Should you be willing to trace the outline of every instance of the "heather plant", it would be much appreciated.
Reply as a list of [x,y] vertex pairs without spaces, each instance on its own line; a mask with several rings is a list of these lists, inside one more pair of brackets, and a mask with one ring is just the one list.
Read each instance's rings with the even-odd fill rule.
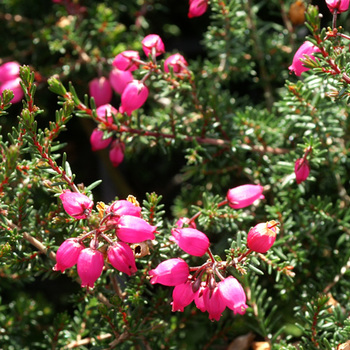
[[348,1],[342,0],[315,4],[289,1],[191,0],[187,2],[58,0],[33,2],[4,0],[0,5],[0,29],[4,34],[0,60],[0,122],[1,126],[0,219],[0,347],[4,349],[298,349],[350,349],[349,288],[350,247],[349,108],[350,85]]

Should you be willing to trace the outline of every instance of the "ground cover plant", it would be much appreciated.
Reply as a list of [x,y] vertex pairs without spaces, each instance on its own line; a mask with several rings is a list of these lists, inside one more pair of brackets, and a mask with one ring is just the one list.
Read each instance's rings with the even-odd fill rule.
[[304,1],[203,0],[175,1],[3,0],[0,6],[0,29],[3,34],[0,55],[0,163],[0,348],[5,349],[298,349],[350,349],[349,287],[350,247],[350,130],[348,101],[350,94],[350,24],[347,18],[349,0],[313,2]]

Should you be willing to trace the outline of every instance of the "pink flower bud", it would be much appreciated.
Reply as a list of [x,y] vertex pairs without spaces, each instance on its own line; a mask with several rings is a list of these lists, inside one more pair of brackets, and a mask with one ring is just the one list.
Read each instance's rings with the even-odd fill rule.
[[109,152],[109,157],[111,162],[114,167],[117,167],[123,161],[124,157],[124,151],[125,147],[124,143],[123,143],[118,140],[114,140],[116,141],[113,141]]
[[129,71],[123,71],[116,68],[115,68],[110,72],[109,79],[110,83],[112,87],[115,92],[121,95],[128,83],[132,81],[133,80],[133,76],[131,72]]
[[187,281],[189,274],[189,268],[187,264],[183,259],[179,258],[173,258],[164,261],[158,265],[155,269],[149,271],[149,274],[151,277],[150,283],[152,284],[159,283],[163,285],[170,286],[176,286],[184,283]]
[[137,217],[141,217],[141,207],[135,205],[129,201],[127,200],[118,200],[114,202],[110,205],[110,206],[106,208],[106,213],[113,213],[114,215],[119,217],[123,215],[128,215]]
[[57,251],[56,255],[56,259],[57,263],[53,268],[54,271],[59,271],[64,272],[65,269],[73,267],[77,262],[80,252],[86,247],[75,238],[71,238],[64,241],[60,246]]
[[264,188],[260,185],[247,185],[243,185],[230,189],[227,194],[227,199],[228,203],[231,208],[236,209],[244,208],[254,203],[256,200],[265,198],[262,193]]
[[123,92],[121,96],[121,105],[120,110],[122,113],[125,112],[129,115],[135,110],[139,108],[144,104],[148,97],[149,91],[146,85],[142,82],[137,80],[132,80],[134,81],[128,83]]
[[265,253],[271,248],[274,243],[276,238],[276,234],[279,232],[279,228],[277,227],[278,223],[274,220],[264,223],[260,223],[253,227],[248,233],[247,240],[247,244],[248,248],[256,252],[261,253]]
[[93,288],[95,282],[100,276],[102,272],[104,264],[104,258],[102,253],[98,250],[89,248],[84,248],[86,249],[82,250],[78,258],[77,265],[77,271],[79,276],[81,280],[81,287],[88,287]]
[[185,307],[191,303],[194,299],[196,293],[193,292],[192,288],[192,284],[189,280],[185,283],[181,284],[175,286],[172,296],[173,296],[173,302],[171,303],[173,312],[178,311],[184,312],[184,307]]
[[118,221],[116,233],[119,239],[127,243],[137,243],[142,242],[146,240],[151,240],[155,239],[155,235],[156,227],[151,225],[147,222],[139,217],[128,215],[122,215]]
[[205,234],[200,231],[196,229],[190,228],[185,228],[181,229],[172,229],[172,237],[169,239],[177,243],[179,247],[187,253],[194,256],[200,256],[204,255],[207,251],[209,247],[210,243],[208,238]]
[[95,128],[92,133],[90,137],[90,140],[92,151],[95,151],[103,149],[107,147],[108,147],[112,140],[112,137],[109,137],[105,139],[103,138],[104,134],[105,133],[101,130],[97,128]]
[[10,90],[13,92],[14,96],[11,102],[14,103],[20,102],[24,95],[23,89],[22,88],[20,84],[21,79],[19,77],[14,79],[6,81],[0,85],[0,93],[1,95],[4,90]]
[[194,221],[190,221],[190,219],[185,217],[181,217],[183,218],[179,218],[179,219],[175,224],[176,227],[178,228],[182,228],[185,226],[183,225],[188,225],[188,227],[196,229],[196,223]]
[[189,3],[189,7],[188,18],[198,17],[202,15],[207,11],[208,5],[208,0],[190,0]]
[[84,194],[76,192],[72,192],[69,190],[65,190],[60,196],[63,206],[67,214],[77,219],[83,219],[87,218],[90,214],[93,206],[93,201]]
[[132,249],[124,242],[116,242],[108,248],[108,259],[112,266],[118,270],[129,275],[129,276],[137,271],[134,254]]
[[301,61],[301,59],[304,59],[306,54],[307,55],[314,60],[316,60],[316,59],[313,55],[314,53],[319,52],[320,52],[320,49],[308,41],[305,41],[299,48],[295,54],[293,60],[292,65],[289,66],[289,70],[295,73],[295,75],[299,76],[305,71],[309,70],[309,68],[305,67]]
[[206,310],[209,314],[209,319],[211,320],[215,320],[219,321],[223,311],[224,311],[226,307],[226,303],[225,300],[222,295],[220,289],[216,287],[212,290],[211,291],[208,287],[204,289],[203,294],[203,299]]
[[309,163],[306,158],[300,158],[296,160],[294,170],[296,177],[297,184],[299,184],[304,181],[308,178],[310,172],[310,168]]
[[225,301],[227,307],[234,311],[234,314],[244,314],[247,307],[246,302],[246,295],[242,286],[233,276],[229,276],[223,280],[218,283],[218,287],[220,290],[222,296]]
[[112,124],[113,123],[113,119],[112,114],[116,115],[118,112],[118,110],[111,105],[109,104],[105,104],[96,108],[96,113],[99,118],[100,121],[107,122]]
[[122,71],[130,71],[130,72],[135,70],[139,68],[139,63],[133,61],[133,59],[140,60],[140,57],[138,52],[137,51],[127,50],[128,51],[124,51],[116,56],[113,60],[112,65]]
[[188,64],[184,57],[182,55],[178,54],[176,54],[169,56],[164,62],[164,68],[165,72],[169,73],[170,69],[169,67],[172,67],[174,73],[183,73],[187,71],[187,68]]
[[111,101],[112,97],[112,89],[110,84],[107,78],[103,77],[99,77],[101,78],[96,78],[89,82],[89,90],[90,96],[94,97],[95,102],[97,108],[98,107],[102,105],[107,104]]
[[164,44],[162,40],[158,35],[154,34],[149,34],[151,35],[147,35],[142,41],[142,44],[143,50],[146,56],[148,57],[151,52],[152,54],[152,50],[154,47],[155,55],[156,56],[158,56],[165,52],[165,49]]
[[337,10],[337,13],[341,13],[347,11],[349,7],[349,0],[326,0],[326,3],[331,13],[334,13],[335,10]]
[[0,65],[0,83],[3,83],[12,80],[14,80],[19,77],[20,71],[20,65],[16,62],[10,61],[12,62],[3,63],[5,64]]

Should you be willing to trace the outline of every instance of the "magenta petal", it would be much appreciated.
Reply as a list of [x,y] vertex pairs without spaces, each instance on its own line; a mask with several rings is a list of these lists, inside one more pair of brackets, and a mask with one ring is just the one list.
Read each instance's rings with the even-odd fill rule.
[[227,194],[227,200],[230,207],[234,209],[238,209],[246,207],[254,203],[258,199],[265,198],[262,194],[264,188],[260,185],[254,185],[246,184],[248,185],[243,185],[230,189]]
[[154,269],[149,271],[149,274],[151,277],[150,283],[152,284],[159,283],[163,285],[170,286],[176,286],[184,283],[187,281],[189,274],[189,268],[187,264],[183,259],[179,258],[172,258],[174,259],[169,259],[161,263]]
[[108,248],[108,259],[112,266],[118,270],[125,273],[129,276],[137,271],[134,254],[132,249],[124,242],[117,242]]
[[81,287],[88,287],[93,288],[95,282],[100,276],[102,272],[104,264],[104,259],[103,255],[100,251],[93,249],[89,248],[85,248],[80,254],[77,263],[77,271],[79,276],[81,280]]
[[147,240],[154,240],[155,236],[156,227],[151,225],[144,220],[138,217],[130,215],[122,215],[118,221],[116,232],[119,239],[127,243],[138,243]]
[[219,321],[223,311],[224,311],[226,307],[226,303],[218,287],[216,287],[212,290],[210,290],[208,286],[204,291],[203,293],[203,297],[204,303],[206,310],[209,314],[209,319],[211,320],[215,320]]
[[198,230],[193,228],[183,228],[181,229],[172,229],[172,235],[174,240],[179,246],[183,250],[187,253],[194,256],[200,256],[204,255],[207,251],[209,247],[210,243],[208,238],[205,234]]
[[195,296],[196,293],[193,292],[192,287],[192,282],[188,281],[186,283],[180,284],[174,287],[173,294],[172,293],[173,298],[173,302],[171,303],[173,312],[178,311],[184,312],[184,307],[185,307],[190,304],[193,300]]
[[93,201],[84,194],[76,192],[72,192],[69,190],[65,190],[60,196],[61,202],[62,200],[63,207],[67,213],[69,215],[77,219],[84,219],[89,216],[93,206]]
[[54,270],[63,272],[65,269],[73,267],[77,263],[80,252],[85,248],[84,245],[75,238],[71,238],[64,241],[60,246],[57,251],[56,256],[56,260],[57,262],[53,269]]

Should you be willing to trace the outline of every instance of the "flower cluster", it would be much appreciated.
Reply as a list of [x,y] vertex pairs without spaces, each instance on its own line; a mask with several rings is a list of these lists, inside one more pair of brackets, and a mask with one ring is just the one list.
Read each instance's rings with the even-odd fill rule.
[[20,72],[20,65],[16,62],[11,61],[0,65],[0,95],[4,90],[8,89],[12,91],[14,95],[13,100],[12,98],[12,103],[17,103],[22,99],[24,95],[20,82],[21,80],[19,76]]
[[[163,75],[163,72],[158,69],[156,59],[165,52],[165,47],[161,38],[155,34],[149,34],[142,41],[142,46],[145,56],[152,61],[148,62],[141,60],[139,52],[132,50],[127,50],[120,53],[113,59],[111,72],[108,79],[103,76],[93,79],[89,84],[90,95],[94,98],[97,108],[96,112],[98,117],[99,127],[94,130],[90,139],[93,151],[98,150],[108,147],[111,143],[110,158],[114,166],[118,166],[122,162],[124,155],[124,145],[122,141],[118,139],[113,142],[111,137],[104,138],[104,131],[109,129],[113,121],[112,115],[125,114],[130,117],[132,112],[142,107],[148,98],[149,93],[149,89],[145,82],[153,71]],[[168,74],[172,72],[175,76],[180,77],[188,74],[188,64],[183,56],[177,53],[169,56],[165,59],[163,68],[164,74]],[[117,93],[121,95],[121,104],[118,109],[110,105],[113,93],[113,90]],[[142,80],[138,80],[133,77],[133,72],[138,69],[146,69],[148,72]]]
[[[198,267],[189,267],[186,261],[180,258],[172,258],[162,262],[154,269],[149,271],[151,284],[160,284],[174,287],[173,292],[172,311],[179,311],[183,312],[185,307],[194,301],[197,308],[203,312],[207,311],[211,320],[219,320],[226,307],[233,310],[234,314],[244,314],[247,307],[244,289],[237,279],[232,276],[225,277],[221,274],[230,266],[234,267],[245,259],[251,252],[266,253],[274,244],[278,231],[277,222],[273,221],[258,224],[249,231],[247,237],[247,251],[238,258],[229,262],[223,261],[217,261],[211,252],[209,239],[204,233],[197,229],[193,219],[200,215],[195,215],[192,219],[182,218],[177,222],[171,233],[170,241],[176,243],[180,249],[192,256],[201,257],[208,253],[209,258],[204,264]],[[221,202],[218,206],[226,204],[235,209],[244,208],[252,204],[258,199],[263,199],[263,187],[259,185],[243,185],[229,190],[225,201]]]
[[[95,282],[101,274],[105,263],[105,255],[102,251],[107,251],[107,260],[113,267],[122,272],[131,275],[137,271],[134,254],[130,244],[132,244],[155,239],[156,228],[141,218],[141,209],[135,201],[123,200],[117,200],[109,206],[104,206],[99,202],[99,210],[102,217],[98,228],[79,237],[66,239],[58,249],[56,257],[57,262],[53,269],[56,271],[65,271],[65,269],[70,268],[77,264],[77,271],[81,281],[81,286],[93,288]],[[76,219],[86,219],[90,216],[93,205],[93,201],[84,194],[67,190],[60,195],[65,212]],[[90,239],[89,247],[85,247],[83,240]],[[100,239],[106,241],[101,244]],[[105,242],[107,242],[107,249]]]

